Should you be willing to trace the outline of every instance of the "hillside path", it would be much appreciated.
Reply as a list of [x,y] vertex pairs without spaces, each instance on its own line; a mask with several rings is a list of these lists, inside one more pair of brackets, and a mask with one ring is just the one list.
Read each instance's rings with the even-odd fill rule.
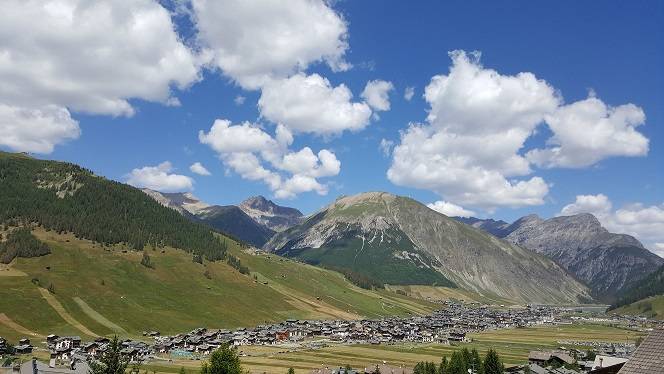
[[90,330],[85,326],[78,321],[70,314],[66,310],[62,305],[48,290],[43,288],[39,288],[39,290],[42,295],[55,311],[68,323],[82,332],[86,335],[94,337],[100,336]]
[[0,323],[22,334],[31,336],[40,337],[45,337],[42,335],[34,332],[22,326],[15,322],[11,319],[5,314],[4,313],[0,313]]

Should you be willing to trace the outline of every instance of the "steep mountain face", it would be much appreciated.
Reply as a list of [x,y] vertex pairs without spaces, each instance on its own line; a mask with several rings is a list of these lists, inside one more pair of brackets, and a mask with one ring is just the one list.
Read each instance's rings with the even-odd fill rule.
[[591,288],[595,296],[609,301],[618,293],[654,271],[663,264],[664,260],[647,250],[637,239],[628,235],[611,233],[602,226],[595,216],[589,214],[581,214],[572,216],[563,216],[544,220],[534,215],[521,218],[507,228],[508,233],[505,237],[507,241],[543,254],[554,260],[573,274]]
[[474,227],[480,229],[493,235],[501,238],[509,234],[508,227],[509,229],[510,224],[506,222],[501,220],[487,219],[480,219],[473,217],[452,217],[460,222]]
[[412,199],[379,192],[372,192],[341,198],[318,213],[308,217],[300,224],[277,234],[264,246],[265,250],[288,256],[296,257],[311,263],[345,268],[368,275],[385,283],[400,284],[453,284],[492,297],[498,297],[523,302],[577,302],[588,298],[587,288],[568,275],[565,270],[546,257],[516,246],[436,212]]
[[298,209],[278,205],[262,196],[256,196],[247,199],[240,204],[239,208],[256,221],[262,225],[274,231],[282,231],[303,221],[303,214]]
[[256,222],[238,207],[233,205],[225,206],[214,205],[200,210],[195,214],[196,218],[216,229],[232,235],[241,240],[259,248],[265,244],[273,235],[274,231]]
[[232,205],[226,206],[210,205],[200,200],[191,193],[164,193],[148,189],[143,189],[144,192],[161,204],[165,206],[173,209],[191,220],[204,223],[217,230],[228,234],[254,246],[260,247],[264,245],[275,232],[271,229],[257,222],[238,207]]
[[612,305],[612,309],[634,303],[652,296],[664,295],[664,265],[647,276],[635,282],[628,288],[621,291],[617,296],[616,302]]

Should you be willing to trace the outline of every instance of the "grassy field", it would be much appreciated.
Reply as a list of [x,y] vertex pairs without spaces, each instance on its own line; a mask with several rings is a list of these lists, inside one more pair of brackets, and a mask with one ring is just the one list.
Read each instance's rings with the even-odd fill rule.
[[[347,282],[340,274],[273,256],[258,256],[244,253],[235,244],[228,249],[253,271],[251,276],[241,274],[222,262],[193,263],[191,255],[177,249],[147,250],[155,266],[153,270],[140,265],[141,253],[125,250],[120,246],[109,248],[71,236],[36,230],[35,235],[52,246],[52,254],[38,258],[18,259],[10,266],[0,270],[0,336],[15,340],[26,335],[28,331],[36,335],[59,334],[74,334],[87,338],[98,335],[140,336],[142,331],[155,330],[168,334],[188,331],[196,327],[225,328],[247,326],[293,318],[307,319],[320,318],[353,318],[426,313],[434,309],[435,305],[386,291],[377,292],[360,289]],[[50,287],[54,290],[53,295],[45,290]]]
[[[293,351],[279,347],[241,347],[243,365],[253,373],[285,373],[289,367],[293,367],[298,373],[306,373],[316,368],[345,366],[349,364],[356,368],[370,367],[384,361],[393,366],[413,367],[419,361],[433,361],[438,363],[444,354],[450,356],[453,351],[462,347],[475,348],[483,355],[490,348],[496,349],[506,365],[519,364],[527,361],[528,351],[538,349],[550,349],[559,347],[558,340],[570,340],[622,342],[627,340],[634,341],[641,333],[599,325],[573,325],[556,327],[537,327],[521,329],[490,331],[472,335],[473,342],[456,346],[449,346],[438,344],[357,345],[353,346],[329,346],[321,349]],[[182,367],[192,373],[199,369],[201,362],[193,360],[183,360],[170,363],[151,363],[146,369],[167,373],[177,372]]]
[[664,320],[664,295],[656,295],[619,308],[612,311],[614,313],[624,315],[640,315],[661,320]]

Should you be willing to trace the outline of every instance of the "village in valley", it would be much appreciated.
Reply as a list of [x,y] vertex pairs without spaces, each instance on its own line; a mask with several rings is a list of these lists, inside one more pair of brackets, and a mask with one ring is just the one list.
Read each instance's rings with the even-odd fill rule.
[[[281,347],[285,351],[314,350],[333,345],[395,345],[407,343],[461,346],[472,341],[468,334],[495,330],[545,326],[562,326],[587,323],[601,324],[639,331],[664,331],[664,321],[652,320],[641,317],[608,315],[596,312],[583,312],[578,308],[529,305],[521,308],[492,307],[475,303],[465,304],[448,301],[442,303],[442,308],[429,315],[404,318],[388,318],[372,320],[287,320],[280,323],[257,326],[253,328],[219,329],[197,328],[191,331],[170,336],[163,335],[158,331],[144,331],[141,339],[126,339],[121,341],[121,354],[131,364],[145,364],[153,362],[177,362],[187,360],[203,360],[221,346],[228,345],[240,348],[247,346],[268,346]],[[560,340],[560,348],[553,350],[532,350],[524,364],[509,366],[506,372],[568,374],[581,372],[590,373],[612,373],[600,369],[617,365],[622,367],[636,348],[635,341],[613,342],[573,340]],[[33,342],[26,337],[13,346],[0,337],[0,355],[8,356],[9,352],[24,358],[38,351],[47,351],[50,359],[46,362],[18,359],[1,374],[31,374],[33,367],[49,368],[44,372],[64,374],[88,373],[88,362],[99,358],[111,341],[107,336],[84,342],[79,336],[59,336],[51,333],[44,342]],[[389,366],[387,362],[376,363],[395,372],[412,372],[411,368]],[[343,373],[342,368],[327,367],[314,372]],[[575,370],[565,368],[574,366]]]

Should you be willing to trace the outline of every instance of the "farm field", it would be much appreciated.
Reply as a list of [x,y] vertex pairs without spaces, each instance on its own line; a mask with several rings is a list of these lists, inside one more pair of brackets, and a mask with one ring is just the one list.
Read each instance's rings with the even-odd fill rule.
[[85,339],[100,335],[107,336],[115,334],[125,337],[140,337],[143,330],[157,330],[165,334],[185,332],[197,327],[222,328],[250,326],[293,318],[305,319],[370,318],[393,315],[425,314],[436,308],[435,304],[385,291],[369,291],[353,286],[340,274],[274,256],[258,256],[245,253],[233,242],[228,250],[239,257],[253,273],[244,276],[223,262],[194,263],[190,254],[171,248],[147,250],[155,269],[146,268],[140,264],[142,253],[125,249],[121,246],[105,247],[86,240],[37,229],[33,233],[51,246],[52,253],[41,257],[15,260],[9,267],[5,266],[0,277],[0,335],[14,341],[28,333],[34,337],[51,333],[79,335]]
[[[538,349],[551,349],[559,347],[559,340],[599,341],[618,342],[633,341],[644,334],[634,331],[600,325],[583,324],[552,327],[538,327],[490,331],[472,335],[473,342],[452,346],[437,344],[414,344],[376,345],[330,346],[315,350],[291,350],[281,347],[248,346],[240,348],[244,367],[254,373],[285,373],[291,366],[299,373],[307,373],[316,368],[344,366],[348,364],[356,368],[369,367],[384,361],[389,365],[411,367],[420,361],[433,361],[438,363],[443,355],[450,356],[453,351],[464,347],[475,348],[483,355],[490,348],[496,349],[503,360],[507,365],[519,364],[527,360],[528,351]],[[154,362],[145,366],[146,369],[164,373],[175,373],[183,366],[187,372],[194,373],[200,368],[201,361],[193,360],[177,360],[172,363],[159,364]]]

